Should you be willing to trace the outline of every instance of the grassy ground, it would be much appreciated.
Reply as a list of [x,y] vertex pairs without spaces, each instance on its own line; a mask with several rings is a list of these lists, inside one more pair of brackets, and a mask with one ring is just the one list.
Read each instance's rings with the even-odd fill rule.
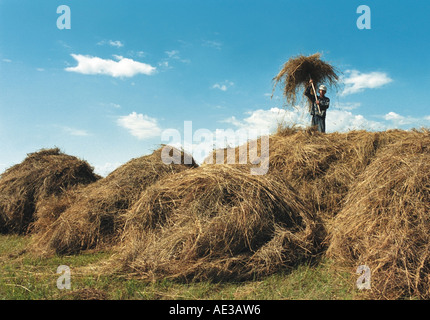
[[[83,267],[102,261],[110,257],[110,252],[86,253],[74,256],[54,257],[46,259],[37,259],[23,252],[28,241],[26,237],[0,235],[0,299],[11,300],[47,299],[52,300],[77,299],[111,299],[118,300],[145,299],[149,300],[160,299],[174,300],[178,299],[231,300],[244,300],[249,299],[256,300],[305,299],[309,300],[322,299],[360,299],[365,296],[355,288],[355,280],[344,272],[336,271],[330,261],[324,261],[316,266],[302,266],[289,273],[281,273],[270,276],[262,280],[237,283],[220,283],[200,282],[184,284],[171,281],[147,282],[110,276],[105,276],[79,271]],[[71,271],[71,289],[58,290],[57,281],[60,275],[56,273],[59,265],[67,265]]]

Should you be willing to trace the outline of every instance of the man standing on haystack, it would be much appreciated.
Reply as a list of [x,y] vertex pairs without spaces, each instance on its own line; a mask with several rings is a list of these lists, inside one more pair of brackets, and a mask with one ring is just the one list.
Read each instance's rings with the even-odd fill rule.
[[[326,86],[322,85],[319,88],[319,96],[317,96],[312,79],[310,79],[309,84],[306,89],[305,94],[308,97],[312,104],[311,109],[312,122],[312,126],[317,126],[319,132],[325,133],[325,128],[326,110],[329,108],[330,100],[329,98],[325,96],[327,90]],[[312,94],[311,92],[312,89]]]

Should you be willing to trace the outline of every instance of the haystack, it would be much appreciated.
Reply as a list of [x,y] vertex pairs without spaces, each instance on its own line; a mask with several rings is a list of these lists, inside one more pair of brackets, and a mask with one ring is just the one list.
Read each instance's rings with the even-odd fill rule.
[[[352,131],[345,133],[339,133],[321,134],[314,129],[286,128],[280,127],[277,132],[269,137],[269,167],[268,174],[277,177],[294,188],[304,203],[308,205],[310,209],[324,219],[331,219],[343,206],[342,200],[348,192],[349,188],[356,178],[367,166],[372,160],[378,150],[411,134],[400,130],[391,130],[383,132]],[[241,155],[245,151],[245,164],[248,168],[261,166],[261,164],[253,165],[249,150],[251,143],[256,143],[258,150],[262,148],[259,139],[233,149],[223,149],[217,150],[207,158],[202,166],[209,166],[217,163],[217,156],[220,163],[227,163],[227,153],[232,152],[236,163],[239,164]]]
[[86,162],[74,157],[63,153],[57,148],[52,149],[43,149],[38,152],[29,154],[23,162],[13,166],[5,171],[0,177],[0,232],[5,233],[26,233],[28,226],[34,219],[34,213],[41,201],[53,195],[58,196],[67,190],[76,186],[89,184],[95,182],[99,177],[93,172],[93,168]]
[[[50,254],[54,252],[61,254],[71,254],[87,249],[101,249],[114,243],[121,231],[122,226],[121,215],[138,200],[142,191],[165,175],[169,175],[198,166],[193,159],[191,165],[179,164],[165,164],[162,160],[162,154],[163,146],[149,155],[131,160],[114,171],[105,178],[89,186],[68,192],[61,197],[53,197],[42,204],[37,212],[37,218],[31,230],[34,234],[31,248],[39,254]],[[175,152],[180,155],[184,164],[184,153],[172,148],[171,153]]]
[[[345,200],[345,206],[330,225],[328,256],[335,259],[354,273],[360,265],[367,265],[371,271],[371,286],[370,295],[375,298],[393,299],[414,297],[430,299],[430,131],[419,132],[411,132],[408,137],[381,150],[373,161],[357,179]],[[357,275],[352,276],[357,279]]]
[[319,228],[318,218],[299,200],[293,189],[271,177],[250,175],[246,167],[235,167],[227,165],[203,166],[195,170],[182,172],[164,178],[146,190],[132,208],[126,213],[126,224],[119,257],[115,260],[121,272],[134,273],[148,279],[167,278],[185,279],[240,280],[270,274],[282,268],[295,265],[315,255],[318,250],[317,245],[324,235]]
[[273,150],[271,154],[270,163],[274,174],[280,174],[283,179],[293,185],[305,202],[309,201],[311,208],[326,220],[330,220],[340,211],[344,204],[343,199],[349,192],[350,188],[358,177],[376,157],[378,151],[413,134],[402,130],[388,130],[384,132],[351,131],[344,133],[338,133],[324,134],[310,130],[300,130],[294,135],[279,133],[280,137],[272,144]]
[[324,84],[335,87],[338,81],[338,77],[336,69],[328,63],[321,60],[321,53],[318,53],[308,56],[299,55],[299,56],[291,58],[284,64],[282,69],[274,79],[274,88],[281,82],[283,89],[283,93],[286,98],[288,103],[294,105],[296,101],[296,95],[298,90],[309,83],[309,79],[313,79],[315,85]]

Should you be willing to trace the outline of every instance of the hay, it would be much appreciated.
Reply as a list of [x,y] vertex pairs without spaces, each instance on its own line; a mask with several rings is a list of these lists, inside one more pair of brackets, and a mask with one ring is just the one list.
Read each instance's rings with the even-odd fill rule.
[[135,204],[126,214],[126,226],[119,251],[120,255],[114,260],[120,271],[151,279],[158,278],[230,280],[241,280],[270,274],[282,268],[295,265],[315,255],[318,250],[317,245],[323,237],[318,220],[300,201],[293,190],[277,180],[263,176],[251,176],[245,167],[236,167],[224,165],[202,167],[166,177],[146,190]]
[[[120,217],[139,197],[142,191],[162,177],[197,166],[193,159],[191,165],[175,164],[164,165],[161,157],[163,146],[149,155],[131,160],[104,178],[93,184],[67,193],[60,197],[53,197],[42,204],[36,214],[37,218],[32,228],[33,238],[30,246],[32,251],[41,255],[49,255],[53,253],[62,254],[72,254],[87,249],[99,249],[107,247],[114,243],[121,231],[122,223]],[[184,160],[184,153],[174,149],[180,155]]]
[[349,192],[350,188],[357,178],[375,158],[378,151],[412,134],[401,130],[390,130],[383,132],[351,131],[344,133],[338,133],[324,134],[310,130],[299,130],[296,134],[283,136],[282,132],[277,134],[281,136],[272,143],[273,150],[270,157],[270,165],[275,175],[280,174],[283,179],[292,184],[302,198],[304,202],[308,202],[313,211],[326,220],[330,220],[340,211],[344,204],[343,200]]
[[334,67],[320,59],[322,54],[318,53],[308,56],[299,55],[299,56],[291,58],[283,65],[283,67],[276,77],[273,78],[274,82],[273,91],[280,82],[283,87],[283,94],[286,98],[288,103],[294,105],[296,101],[296,95],[299,88],[308,84],[310,79],[313,79],[315,86],[325,83],[329,86],[336,86],[338,80],[338,76]]
[[[412,134],[401,130],[391,130],[383,132],[352,131],[345,133],[335,133],[323,134],[318,132],[313,128],[306,129],[294,128],[285,128],[279,127],[277,132],[269,137],[269,167],[268,174],[279,178],[294,188],[303,201],[317,214],[324,219],[330,219],[339,212],[343,204],[342,201],[355,179],[369,164],[375,156],[377,151],[392,143]],[[261,166],[252,164],[255,159],[250,157],[249,146],[252,142],[257,145],[257,149],[261,150],[261,142],[257,140],[238,147],[234,149],[222,149],[216,150],[207,158],[202,166],[208,166],[212,164],[220,163],[228,163],[228,153],[233,151],[231,158],[235,159],[235,163],[239,165],[241,157],[247,161],[241,165],[249,168]],[[247,152],[244,157],[243,152]]]
[[[354,272],[360,264],[371,267],[372,295],[379,298],[430,297],[430,134],[428,130],[369,132],[363,131],[323,134],[311,129],[280,128],[277,133],[270,136],[269,171],[265,176],[251,175],[249,170],[255,166],[247,153],[245,164],[206,164],[193,169],[197,165],[160,165],[160,149],[150,156],[134,159],[104,179],[39,201],[33,232],[32,246],[36,251],[46,253],[75,253],[85,249],[115,248],[116,252],[104,270],[149,279],[171,278],[180,279],[242,280],[259,278],[321,256],[327,249],[327,256]],[[239,163],[240,153],[249,149],[249,141],[246,148],[234,147],[234,156]],[[228,161],[227,150],[215,150],[212,156],[223,151],[224,162]]]
[[392,299],[415,297],[426,299],[430,299],[430,132],[425,130],[421,132],[412,132],[404,139],[381,150],[375,159],[357,179],[345,200],[345,206],[329,226],[330,234],[327,255],[347,267],[353,272],[361,265],[367,265],[371,271],[371,286],[370,297]]
[[70,188],[81,185],[86,185],[94,182],[101,177],[94,174],[93,169],[88,163],[77,158],[63,153],[57,148],[52,149],[43,149],[37,152],[29,154],[23,162],[13,166],[4,172],[0,177],[0,232],[5,233],[17,233],[21,234],[26,233],[29,225],[34,219],[34,213],[40,204],[41,201],[52,195],[58,196]]
[[[149,279],[169,278],[184,279],[244,280],[268,275],[285,267],[290,267],[323,253],[330,246],[329,255],[341,263],[347,261],[355,266],[366,264],[372,268],[372,287],[384,297],[397,296],[398,286],[402,287],[402,293],[419,291],[422,297],[427,296],[430,277],[428,273],[430,238],[428,179],[430,160],[428,156],[429,134],[426,130],[372,132],[356,131],[345,133],[322,134],[314,130],[283,128],[270,137],[270,170],[266,176],[250,176],[251,158],[244,164],[203,164],[199,169],[170,176],[162,179],[145,191],[133,207],[125,214],[126,224],[124,235],[113,263],[109,265],[109,269]],[[322,241],[327,224],[333,235]],[[373,214],[382,210],[384,218],[378,221]],[[380,289],[379,283],[390,284],[390,288]],[[234,154],[237,160],[241,150],[237,147]],[[222,151],[216,150],[210,159]],[[390,180],[391,173],[397,177]]]

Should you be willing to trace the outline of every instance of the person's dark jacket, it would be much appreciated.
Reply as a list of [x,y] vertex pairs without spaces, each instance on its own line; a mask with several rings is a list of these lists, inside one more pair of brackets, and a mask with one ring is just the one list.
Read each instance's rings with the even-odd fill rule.
[[[318,115],[318,106],[316,103],[315,95],[312,92],[312,86],[308,86],[305,92],[305,94],[310,100],[312,102],[311,115]],[[321,116],[325,116],[326,112],[326,111],[329,107],[330,103],[330,99],[326,96],[322,97],[318,96],[319,106],[319,108],[321,112]]]

